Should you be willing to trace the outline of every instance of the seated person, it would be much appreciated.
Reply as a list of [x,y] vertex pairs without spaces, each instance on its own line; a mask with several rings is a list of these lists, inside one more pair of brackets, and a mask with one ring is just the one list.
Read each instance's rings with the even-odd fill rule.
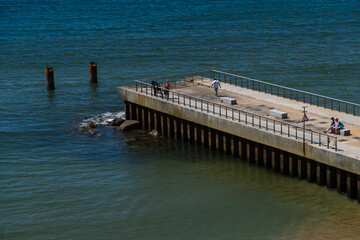
[[344,127],[343,123],[340,122],[338,118],[335,119],[335,124],[334,129],[335,135],[339,135],[340,133],[340,129],[344,129]]
[[334,117],[331,117],[331,123],[329,127],[326,131],[323,132],[326,133],[330,130],[331,130],[330,133],[334,133],[335,121]]

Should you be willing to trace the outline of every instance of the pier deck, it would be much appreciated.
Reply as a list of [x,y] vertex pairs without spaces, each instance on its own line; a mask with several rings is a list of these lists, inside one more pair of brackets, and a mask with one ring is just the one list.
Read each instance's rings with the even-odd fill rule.
[[[212,149],[225,152],[261,166],[265,166],[289,175],[305,178],[310,182],[316,182],[320,185],[325,185],[329,188],[336,188],[339,193],[346,192],[349,198],[357,198],[360,203],[360,117],[355,115],[360,112],[360,105],[305,92],[300,91],[296,92],[296,99],[292,99],[295,89],[281,89],[281,86],[274,85],[269,87],[277,87],[277,94],[268,94],[267,89],[262,92],[260,88],[256,92],[254,82],[251,90],[247,81],[247,88],[222,81],[217,98],[212,87],[212,77],[192,75],[188,76],[179,75],[159,78],[163,88],[165,80],[169,80],[171,85],[168,98],[158,92],[156,95],[150,79],[135,81],[135,86],[118,87],[118,96],[125,101],[126,118],[139,120],[145,130],[157,129],[162,135],[196,143]],[[351,130],[351,136],[336,135],[323,133],[329,126],[331,117],[339,118],[346,128]],[[287,113],[287,119],[277,119],[268,114],[272,108]],[[221,102],[221,97],[227,97],[237,100],[237,105],[230,105]],[[302,121],[304,105],[306,107],[308,121],[304,130]],[[299,101],[298,94],[304,94],[303,100]],[[325,107],[330,100],[331,109]],[[284,93],[282,98],[279,93],[279,88]],[[290,94],[286,95],[285,90],[290,90]],[[306,93],[311,96],[306,100]],[[310,104],[315,99],[316,105]],[[212,74],[219,73],[214,69]],[[333,104],[338,104],[337,109]]]
[[[219,95],[217,98],[211,85],[212,81],[209,79],[197,79],[193,83],[183,84],[177,84],[177,88],[173,90],[192,96],[201,98],[222,104],[220,100],[221,97],[229,97],[237,100],[237,104],[230,107],[244,110],[268,117],[269,118],[278,119],[269,115],[269,111],[272,109],[276,109],[288,113],[288,118],[280,120],[302,127],[302,123],[301,121],[303,116],[302,109],[303,106],[307,106],[306,110],[309,120],[306,124],[306,128],[321,132],[325,131],[329,126],[331,117],[339,118],[340,121],[343,122],[346,128],[351,130],[351,135],[349,136],[336,135],[338,143],[337,149],[342,152],[342,153],[360,160],[360,117],[336,111],[302,103],[296,101],[254,91],[225,83],[221,83],[221,89],[219,89]],[[329,135],[335,136],[335,135],[328,132]]]

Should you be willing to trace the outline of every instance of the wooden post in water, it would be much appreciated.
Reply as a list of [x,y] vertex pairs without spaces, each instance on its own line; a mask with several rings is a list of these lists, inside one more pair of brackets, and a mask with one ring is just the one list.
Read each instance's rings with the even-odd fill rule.
[[54,77],[53,67],[46,67],[46,74],[47,86],[47,90],[55,90]]
[[98,83],[97,74],[97,63],[95,62],[90,62],[89,66],[90,72],[90,83],[93,84]]

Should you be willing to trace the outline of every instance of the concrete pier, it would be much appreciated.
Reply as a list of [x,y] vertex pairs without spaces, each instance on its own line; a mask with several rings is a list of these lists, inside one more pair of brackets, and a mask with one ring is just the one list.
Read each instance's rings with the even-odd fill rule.
[[[211,85],[211,77],[192,75],[194,76],[171,76],[160,80],[171,79],[177,82],[170,85],[177,87],[170,90],[169,99],[162,98],[160,94],[155,95],[149,81],[137,81],[136,86],[118,87],[118,96],[125,101],[126,118],[138,120],[144,129],[152,130],[156,129],[161,135],[185,141],[228,154],[252,164],[270,169],[281,174],[303,179],[310,183],[315,183],[320,186],[326,186],[346,195],[351,199],[360,199],[360,119],[354,109],[354,114],[344,113],[320,106],[308,105],[308,113],[309,121],[306,128],[302,129],[302,107],[305,102],[281,97],[279,91],[275,94],[268,94],[266,88],[264,93],[251,88],[251,84],[244,79],[232,78],[232,83],[221,82],[222,87],[219,91],[219,98],[216,97]],[[337,136],[322,133],[327,129],[332,116],[337,117],[346,124],[346,128],[351,129],[352,136]],[[268,115],[271,109],[277,109],[288,114],[288,118],[280,120]],[[238,104],[231,106],[221,102],[220,97],[228,97],[236,100]],[[240,85],[240,80],[243,87],[231,85],[236,83]]]

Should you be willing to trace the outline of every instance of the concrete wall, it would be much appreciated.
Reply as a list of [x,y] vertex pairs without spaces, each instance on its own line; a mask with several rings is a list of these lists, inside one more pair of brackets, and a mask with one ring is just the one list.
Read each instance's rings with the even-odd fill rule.
[[209,113],[180,105],[159,98],[155,98],[132,91],[125,87],[118,87],[118,97],[121,99],[176,117],[215,129],[227,133],[272,147],[310,159],[356,174],[360,174],[360,161],[330,149],[313,144],[305,143],[305,153],[303,150],[303,141],[284,136],[256,127],[252,127],[251,124],[246,124],[235,121]]

